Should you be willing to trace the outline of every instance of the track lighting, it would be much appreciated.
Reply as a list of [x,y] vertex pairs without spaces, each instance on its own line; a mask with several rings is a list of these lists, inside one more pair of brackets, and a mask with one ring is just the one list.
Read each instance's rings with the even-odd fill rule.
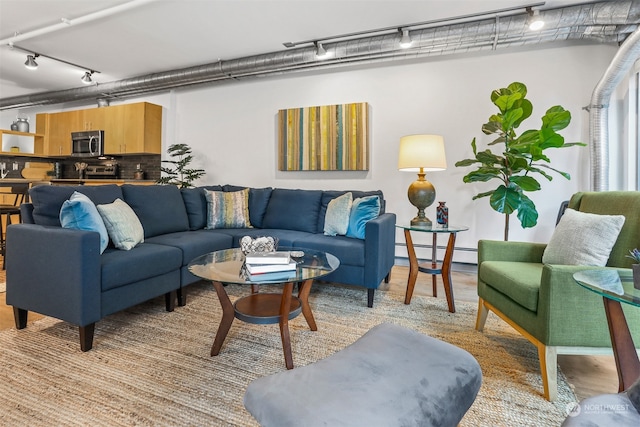
[[322,60],[322,59],[326,59],[331,56],[331,54],[325,50],[325,49],[322,44],[323,43],[317,42],[315,43],[316,47],[316,58]]
[[528,11],[529,17],[528,22],[530,30],[535,31],[542,29],[544,25],[544,20],[541,18],[539,10],[534,10],[531,8],[527,8],[527,13]]
[[24,64],[27,69],[32,70],[36,70],[38,67],[38,63],[34,60],[40,55],[36,54],[32,54],[34,55],[27,55],[27,59],[25,63]]
[[93,73],[93,71],[88,72],[87,70],[81,79],[82,83],[87,84],[87,85],[92,84],[92,80],[91,76]]
[[413,42],[409,34],[409,30],[407,29],[400,29],[398,30],[402,32],[402,36],[399,44],[401,48],[405,49],[411,47],[411,46]]

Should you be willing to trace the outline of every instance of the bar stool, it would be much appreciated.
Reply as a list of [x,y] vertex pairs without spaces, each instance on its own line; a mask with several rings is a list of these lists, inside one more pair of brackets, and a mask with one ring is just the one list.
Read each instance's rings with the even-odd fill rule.
[[7,228],[12,222],[12,216],[17,214],[20,219],[20,204],[24,202],[26,196],[28,191],[28,185],[21,184],[17,184],[10,187],[10,191],[3,194],[16,195],[12,204],[0,204],[0,253],[3,257],[2,269],[5,270],[6,256],[6,251],[5,226],[3,226],[3,218]]

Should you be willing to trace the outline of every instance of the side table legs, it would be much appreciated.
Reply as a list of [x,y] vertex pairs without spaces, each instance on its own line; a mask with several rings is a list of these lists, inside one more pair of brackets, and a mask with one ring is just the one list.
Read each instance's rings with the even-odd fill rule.
[[622,392],[629,388],[640,376],[640,363],[632,337],[620,302],[603,297],[604,306],[609,328],[612,343],[612,347],[617,369],[619,380],[619,387],[618,391]]
[[406,242],[409,261],[409,274],[404,304],[410,304],[410,303],[419,271],[432,275],[433,296],[437,296],[436,289],[436,279],[438,274],[442,275],[449,312],[455,313],[455,307],[451,277],[451,267],[456,236],[454,232],[450,233],[444,259],[441,268],[438,268],[436,256],[437,240],[436,233],[433,233],[433,239],[431,268],[420,266],[418,262],[411,236],[410,231],[405,228],[404,233]]

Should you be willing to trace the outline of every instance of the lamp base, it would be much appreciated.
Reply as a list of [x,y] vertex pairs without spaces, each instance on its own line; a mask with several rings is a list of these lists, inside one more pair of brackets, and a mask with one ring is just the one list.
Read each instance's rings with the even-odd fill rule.
[[410,221],[410,225],[413,227],[423,227],[428,228],[432,227],[432,221],[426,217],[422,217],[416,216]]

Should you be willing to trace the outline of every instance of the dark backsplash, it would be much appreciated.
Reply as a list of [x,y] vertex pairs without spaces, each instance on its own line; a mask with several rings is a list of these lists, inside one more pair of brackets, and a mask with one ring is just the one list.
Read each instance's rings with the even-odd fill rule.
[[[45,162],[54,163],[59,162],[62,167],[62,179],[78,179],[78,173],[75,169],[74,163],[81,161],[89,163],[100,161],[96,159],[85,159],[71,158],[59,159],[32,157],[1,155],[0,162],[5,162],[8,172],[7,178],[22,178],[20,172],[25,166],[25,162]],[[134,179],[134,174],[139,163],[141,170],[145,172],[145,179],[150,180],[158,180],[160,177],[161,155],[152,155],[113,156],[113,158],[118,161],[119,169],[119,174],[118,179]],[[13,170],[13,166],[14,162],[18,164],[17,170]]]

